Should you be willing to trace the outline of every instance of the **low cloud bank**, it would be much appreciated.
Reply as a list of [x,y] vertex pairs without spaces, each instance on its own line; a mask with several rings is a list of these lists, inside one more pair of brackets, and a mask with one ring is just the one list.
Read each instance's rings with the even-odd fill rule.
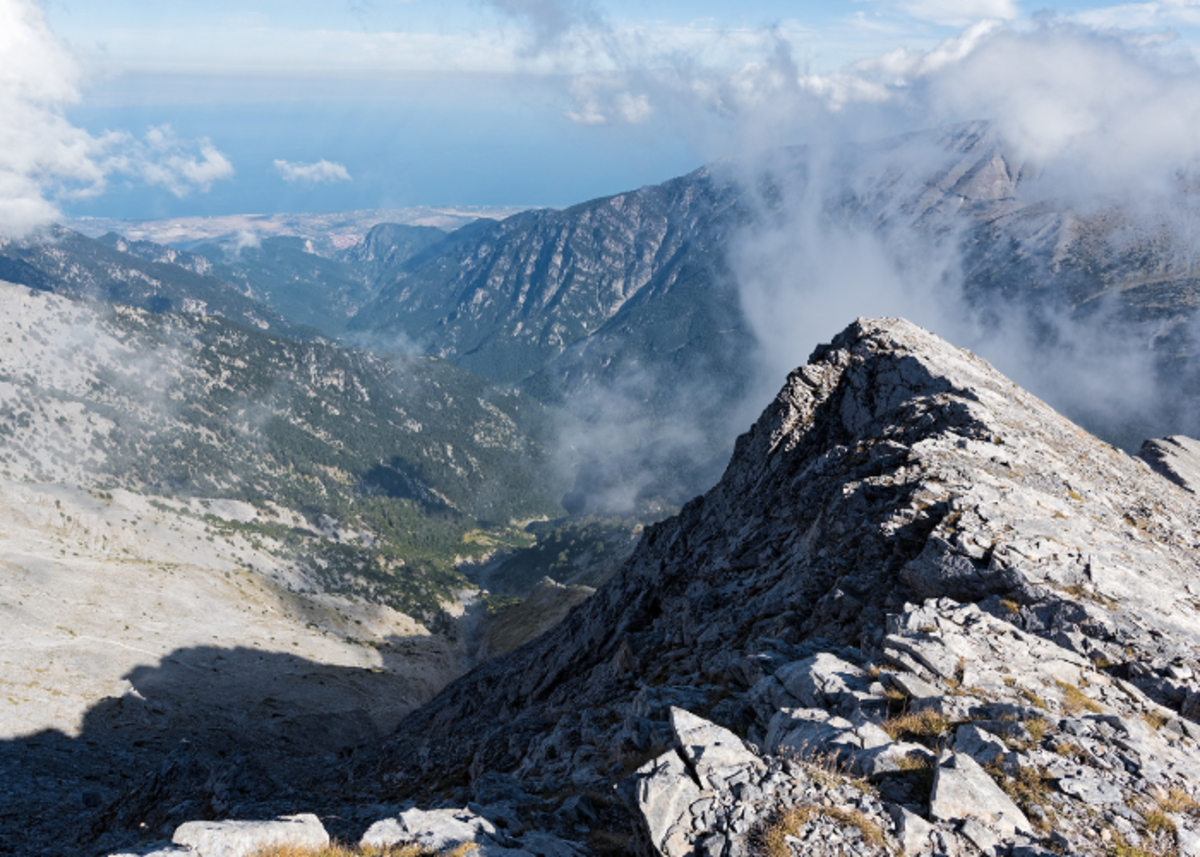
[[326,183],[333,183],[351,180],[351,176],[344,165],[324,159],[311,163],[293,162],[277,159],[273,163],[274,167],[284,180],[289,183],[317,184]]
[[78,101],[83,69],[63,44],[50,32],[43,12],[34,0],[0,0],[0,55],[6,59],[0,71],[0,111],[6,119],[0,125],[0,238],[19,238],[62,217],[55,200],[93,197],[103,192],[114,177],[161,186],[179,198],[195,191],[207,191],[214,182],[233,176],[232,163],[208,140],[181,140],[166,126],[151,128],[141,139],[121,130],[95,136],[66,120],[63,110]]

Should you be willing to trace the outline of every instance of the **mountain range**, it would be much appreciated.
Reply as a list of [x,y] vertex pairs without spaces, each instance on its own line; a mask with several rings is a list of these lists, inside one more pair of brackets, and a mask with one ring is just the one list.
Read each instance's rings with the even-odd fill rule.
[[[650,528],[618,574],[541,637],[478,667],[406,717],[385,741],[370,741],[302,781],[293,761],[291,788],[268,789],[242,756],[231,766],[206,762],[204,748],[180,748],[156,774],[139,778],[100,812],[86,837],[145,844],[118,854],[209,855],[271,841],[318,844],[331,833],[367,846],[474,848],[486,853],[687,855],[906,854],[1192,854],[1200,842],[1196,771],[1200,742],[1195,623],[1200,517],[1195,501],[1196,441],[1154,441],[1139,459],[1084,432],[978,358],[901,319],[861,319],[813,353],[741,439],[719,483],[672,518]],[[86,733],[93,742],[112,740],[97,718]]]
[[[206,818],[261,818],[315,809],[337,836],[544,856],[581,852],[736,857],[783,831],[772,854],[860,842],[847,853],[1190,853],[1199,686],[1193,683],[1195,445],[1183,438],[1153,444],[1140,459],[1127,454],[1160,428],[1191,432],[1196,377],[1190,187],[1129,200],[1084,195],[1018,160],[986,122],[832,150],[796,148],[725,160],[665,183],[567,208],[477,220],[450,232],[427,225],[376,223],[352,241],[323,235],[219,236],[173,247],[113,232],[90,238],[63,228],[0,245],[0,502],[13,511],[1,604],[8,706],[0,736],[0,843],[17,853],[81,853],[158,841]],[[1060,380],[1072,424],[971,353],[958,350],[907,321],[861,320],[815,351],[756,422],[766,385],[810,329],[859,296],[903,301]],[[82,805],[73,846],[58,841],[53,780]],[[1136,400],[1112,368],[1165,395]]]

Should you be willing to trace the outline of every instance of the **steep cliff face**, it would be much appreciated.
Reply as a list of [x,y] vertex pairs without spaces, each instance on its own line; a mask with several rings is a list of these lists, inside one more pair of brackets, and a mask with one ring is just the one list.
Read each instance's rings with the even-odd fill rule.
[[[1088,807],[1150,800],[1156,789],[1195,791],[1197,673],[1200,513],[1193,496],[1135,459],[1088,435],[977,358],[900,319],[858,320],[798,370],[738,446],[720,484],[676,517],[649,530],[624,570],[551,632],[458,681],[409,718],[374,761],[358,770],[390,793],[492,793],[508,774],[530,794],[604,787],[656,752],[679,747],[686,777],[700,776],[672,707],[684,708],[737,730],[768,753],[816,739],[880,782],[892,799],[936,823],[950,824],[949,784],[977,777],[971,763],[952,756],[924,768],[944,785],[941,800],[907,778],[908,768],[875,758],[909,751],[878,731],[899,703],[942,717],[938,746],[975,747],[961,723],[1007,735],[996,723],[1019,722],[1021,740],[997,740],[1010,766],[991,773],[1003,787],[1025,766],[1037,771],[1045,802],[1024,801],[1020,824],[987,828],[1001,838],[1049,836],[1051,807],[1067,837],[1084,837]],[[689,853],[707,820],[681,812],[665,828],[654,812],[655,779],[674,782],[658,762],[638,771],[632,804],[661,853]],[[666,830],[678,821],[689,833],[667,849]],[[1086,790],[1103,779],[1116,785],[1100,797]],[[1084,838],[1072,844],[1084,851],[1104,845]]]
[[352,327],[377,333],[398,332],[492,378],[511,383],[526,378],[571,345],[595,332],[629,302],[667,294],[699,267],[712,279],[715,256],[706,246],[730,216],[734,201],[728,181],[714,181],[707,169],[670,182],[559,211],[543,210],[520,214],[499,223],[478,223],[461,229],[446,240],[412,259],[398,279],[361,313]]

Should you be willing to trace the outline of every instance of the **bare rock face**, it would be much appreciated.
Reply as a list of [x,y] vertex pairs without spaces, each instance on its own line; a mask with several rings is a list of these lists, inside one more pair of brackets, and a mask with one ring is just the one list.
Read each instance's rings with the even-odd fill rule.
[[1171,436],[1166,438],[1146,440],[1138,454],[1152,469],[1193,494],[1200,493],[1200,441],[1181,436]]
[[[719,485],[649,532],[618,575],[550,632],[459,680],[406,720],[383,748],[359,762],[352,777],[391,797],[471,799],[604,791],[616,782],[640,828],[635,847],[648,853],[740,855],[773,829],[795,853],[842,853],[828,843],[858,836],[886,851],[892,841],[916,853],[1065,849],[1082,854],[1191,841],[1200,756],[1199,704],[1200,504],[1178,484],[1079,429],[977,358],[900,319],[857,320],[797,371],[738,446]],[[865,802],[819,783],[822,769],[867,778]],[[752,760],[724,736],[705,752],[694,748],[733,730],[767,755]],[[700,772],[706,752],[722,759],[718,774]],[[1175,834],[1155,820],[1174,813]]]

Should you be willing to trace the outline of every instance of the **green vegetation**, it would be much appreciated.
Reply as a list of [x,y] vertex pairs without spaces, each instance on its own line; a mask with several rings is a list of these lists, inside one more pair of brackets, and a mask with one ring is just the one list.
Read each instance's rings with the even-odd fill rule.
[[99,350],[77,362],[95,364],[75,388],[50,388],[15,378],[24,395],[0,408],[0,423],[16,431],[14,439],[0,438],[0,454],[19,450],[27,439],[21,423],[37,424],[41,404],[61,403],[80,414],[77,461],[99,452],[100,464],[90,464],[99,499],[108,500],[117,487],[155,496],[155,509],[176,511],[170,500],[232,500],[251,504],[255,517],[208,514],[209,539],[241,539],[299,565],[319,588],[390,605],[420,619],[435,619],[457,591],[472,584],[457,570],[461,562],[528,546],[532,539],[519,522],[562,514],[557,501],[569,485],[555,484],[546,443],[550,426],[545,407],[523,395],[498,388],[446,362],[430,358],[384,358],[323,343],[284,339],[215,317],[156,315],[129,307],[97,305],[95,328],[136,356],[116,358]]
[[518,551],[503,561],[490,576],[489,585],[494,591],[524,596],[542,578],[548,576],[560,583],[579,584],[595,587],[606,581],[630,555],[636,543],[638,529],[633,522],[615,518],[592,518],[580,520],[563,520],[531,523],[526,529],[537,538],[536,544]]

